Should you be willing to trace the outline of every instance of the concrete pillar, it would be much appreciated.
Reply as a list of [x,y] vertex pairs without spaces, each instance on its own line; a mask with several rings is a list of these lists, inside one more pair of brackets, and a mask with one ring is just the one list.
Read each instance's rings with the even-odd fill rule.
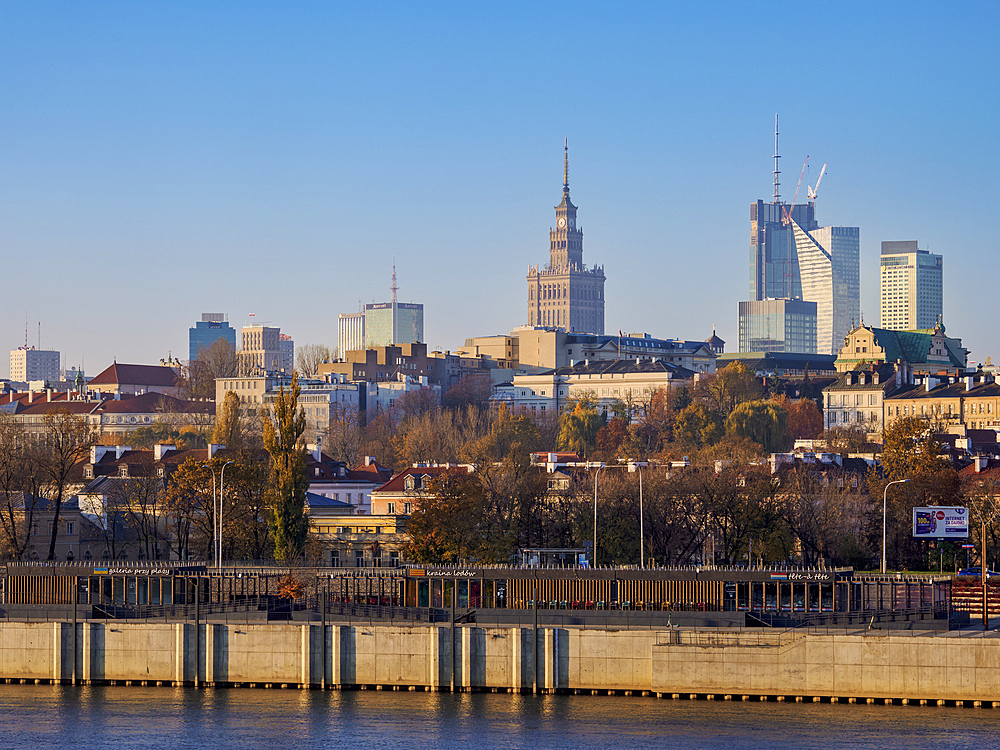
[[92,632],[94,624],[87,622],[81,624],[82,630],[82,641],[81,646],[82,652],[81,656],[82,660],[81,671],[79,677],[83,684],[90,684],[92,680]]
[[435,690],[440,688],[440,680],[439,676],[440,672],[440,629],[432,625],[427,631],[429,641],[428,646],[428,686]]
[[312,627],[308,624],[303,624],[300,629],[301,633],[300,668],[300,679],[299,681],[301,686],[309,686],[311,682],[310,668],[312,655],[311,644],[311,633]]
[[558,628],[544,628],[543,633],[543,672],[542,676],[544,687],[547,691],[554,692],[559,685],[558,664],[559,634]]
[[511,683],[510,687],[516,692],[520,692],[523,686],[523,650],[522,631],[520,627],[510,629],[511,661]]
[[174,683],[183,685],[186,679],[185,668],[185,659],[186,655],[185,648],[185,637],[186,623],[180,622],[174,625],[175,646]]
[[209,685],[214,685],[215,679],[216,625],[206,622],[205,627],[205,637],[204,641],[205,653],[205,665],[204,680]]
[[472,670],[473,662],[473,640],[472,636],[474,628],[468,627],[462,627],[459,631],[461,635],[461,641],[460,656],[461,662],[459,687],[467,689],[473,687],[473,674]]
[[330,646],[329,650],[330,658],[330,670],[329,674],[330,684],[335,688],[339,689],[342,684],[342,657],[343,645],[342,640],[344,636],[343,631],[346,629],[342,626],[332,625],[329,628]]
[[51,678],[54,682],[61,683],[63,676],[63,623],[55,621],[52,625],[51,635],[52,641],[52,661]]

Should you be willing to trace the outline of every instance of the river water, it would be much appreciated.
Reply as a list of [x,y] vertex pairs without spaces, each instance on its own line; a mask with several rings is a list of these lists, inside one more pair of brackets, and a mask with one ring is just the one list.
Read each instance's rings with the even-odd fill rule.
[[392,692],[328,692],[301,690],[218,689],[22,685],[0,685],[0,748],[152,748],[286,748],[290,750],[326,749],[457,748],[509,749],[702,748],[725,750],[764,750],[768,748],[850,748],[888,750],[895,748],[990,748],[1000,746],[1000,710],[872,705],[716,702],[604,696],[537,696]]

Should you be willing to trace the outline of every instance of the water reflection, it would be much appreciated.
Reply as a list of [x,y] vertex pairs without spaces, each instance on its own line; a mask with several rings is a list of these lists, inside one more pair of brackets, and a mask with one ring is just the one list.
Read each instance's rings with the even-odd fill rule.
[[294,690],[204,689],[0,685],[0,748],[227,748],[356,748],[485,748],[489,750],[635,747],[648,748],[709,748],[723,750],[760,750],[764,748],[960,748],[993,746],[1000,726],[1000,711],[936,707],[671,701],[648,698],[387,692],[327,692]]

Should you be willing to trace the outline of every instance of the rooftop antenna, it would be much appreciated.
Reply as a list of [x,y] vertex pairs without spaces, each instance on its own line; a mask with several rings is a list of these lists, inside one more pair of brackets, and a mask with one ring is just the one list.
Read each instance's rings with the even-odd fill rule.
[[25,317],[25,343],[24,347],[26,351],[28,348],[28,313],[26,310]]
[[568,179],[568,137],[566,137],[564,141],[564,183],[563,187],[564,193],[568,194],[569,190]]
[[778,160],[780,157],[778,153],[778,116],[776,112],[775,117],[775,129],[774,136],[775,140],[774,155],[773,185],[774,191],[772,203],[776,205],[780,203],[780,198],[779,185],[780,187],[779,176],[780,172],[778,166]]
[[393,261],[392,282],[391,287],[391,302],[396,305],[397,299],[397,290],[398,292],[397,279],[395,265],[395,258]]
[[41,350],[40,337],[40,333],[41,325],[39,320],[38,325],[37,339],[38,341],[38,349]]

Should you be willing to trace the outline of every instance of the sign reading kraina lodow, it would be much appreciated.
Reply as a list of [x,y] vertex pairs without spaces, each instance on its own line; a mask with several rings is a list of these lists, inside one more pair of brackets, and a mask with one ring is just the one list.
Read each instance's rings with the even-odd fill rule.
[[939,507],[913,507],[913,538],[950,539],[966,539],[969,535],[968,509],[964,507],[952,506],[943,506]]

